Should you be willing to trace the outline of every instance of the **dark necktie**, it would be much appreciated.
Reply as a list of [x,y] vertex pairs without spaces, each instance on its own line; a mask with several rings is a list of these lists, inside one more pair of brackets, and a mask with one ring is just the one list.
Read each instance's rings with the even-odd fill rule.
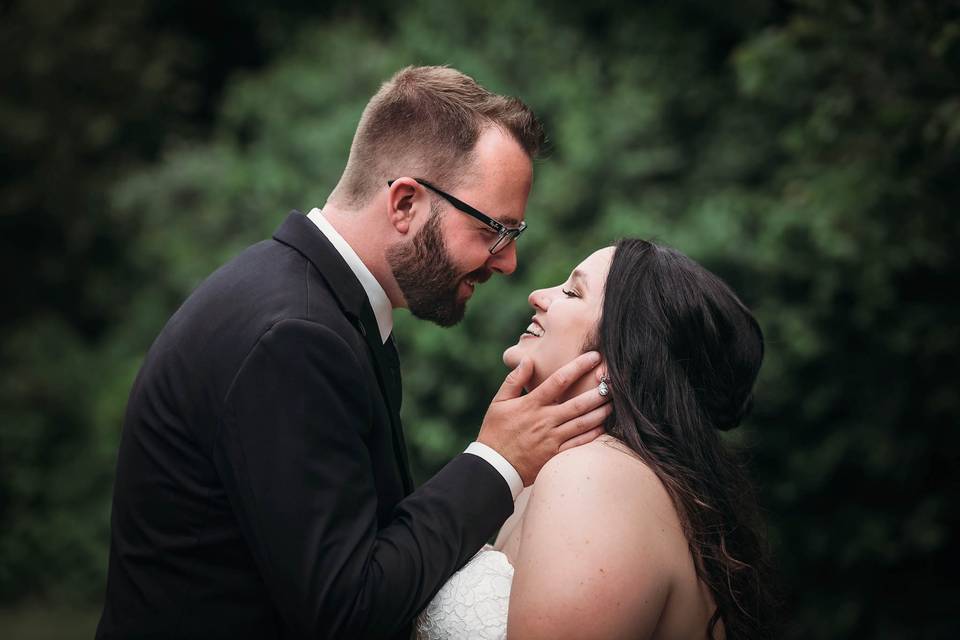
[[397,423],[395,433],[395,445],[398,450],[405,489],[408,494],[413,491],[413,486],[409,466],[404,435],[400,421],[399,414],[402,401],[402,384],[398,351],[392,333],[382,347],[389,370],[389,374],[392,378],[388,386],[391,397],[390,402],[396,409],[397,413],[396,417]]
[[390,379],[388,382],[388,387],[390,395],[390,401],[399,413],[402,402],[402,382],[399,357],[398,352],[393,334],[391,334],[383,345],[383,350],[389,370]]

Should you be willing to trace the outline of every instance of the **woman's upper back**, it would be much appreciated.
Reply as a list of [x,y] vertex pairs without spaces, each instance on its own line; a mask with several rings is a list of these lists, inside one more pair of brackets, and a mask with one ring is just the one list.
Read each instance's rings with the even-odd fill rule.
[[710,593],[697,578],[692,557],[674,504],[657,476],[619,441],[605,435],[592,443],[559,454],[544,467],[531,491],[519,499],[516,516],[505,527],[498,544],[516,568],[510,604],[509,632],[512,637],[703,638],[715,607]]

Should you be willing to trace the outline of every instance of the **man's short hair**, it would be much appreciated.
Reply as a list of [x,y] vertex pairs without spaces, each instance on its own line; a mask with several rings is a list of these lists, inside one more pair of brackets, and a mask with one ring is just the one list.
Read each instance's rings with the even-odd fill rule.
[[456,188],[473,161],[475,147],[480,134],[490,126],[496,126],[513,137],[532,160],[540,152],[544,139],[542,126],[529,107],[516,98],[494,94],[463,73],[444,66],[409,66],[399,71],[379,89],[366,106],[355,134],[346,168],[330,199],[343,206],[357,208],[367,203],[378,190],[386,188],[387,180],[406,175],[425,178],[448,189]]

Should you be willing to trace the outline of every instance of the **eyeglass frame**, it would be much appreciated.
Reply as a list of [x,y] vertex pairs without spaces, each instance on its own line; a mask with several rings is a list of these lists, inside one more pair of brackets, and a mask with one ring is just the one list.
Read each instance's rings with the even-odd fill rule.
[[[527,228],[526,222],[522,220],[519,227],[508,227],[500,222],[450,194],[445,192],[424,179],[418,178],[412,178],[419,184],[429,189],[446,200],[456,209],[473,217],[498,233],[498,237],[489,250],[490,255],[496,254],[518,238]],[[387,182],[388,188],[397,180],[393,179]]]

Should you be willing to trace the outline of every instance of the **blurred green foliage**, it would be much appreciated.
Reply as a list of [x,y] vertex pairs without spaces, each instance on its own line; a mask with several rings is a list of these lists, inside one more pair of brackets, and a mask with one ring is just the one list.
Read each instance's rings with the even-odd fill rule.
[[[28,597],[99,602],[105,573],[111,476],[126,394],[148,344],[178,304],[211,270],[248,244],[268,236],[289,210],[321,207],[342,168],[362,107],[381,81],[405,64],[451,64],[496,91],[520,96],[543,117],[551,143],[548,157],[538,162],[517,274],[481,286],[463,323],[447,331],[396,314],[404,371],[404,419],[416,475],[424,480],[475,435],[487,403],[505,374],[499,354],[524,328],[529,290],[558,282],[586,254],[625,235],[654,238],[679,248],[727,279],[755,311],[766,333],[767,351],[754,417],[731,437],[750,452],[783,584],[786,638],[953,637],[960,631],[952,608],[960,593],[946,571],[957,534],[959,377],[953,363],[960,346],[957,294],[960,182],[960,15],[952,3],[809,0],[787,4],[755,2],[594,3],[590,7],[518,0],[470,6],[419,0],[395,9],[381,3],[369,14],[336,6],[314,16],[306,3],[281,3],[258,31],[256,6],[227,3],[258,55],[212,41],[143,2],[129,4],[129,30],[100,28],[106,9],[63,38],[22,41],[26,68],[7,69],[27,90],[0,100],[2,140],[23,157],[2,189],[5,266],[20,305],[4,320],[0,348],[0,598],[11,604]],[[75,95],[81,110],[51,103],[61,81],[85,75],[96,90]],[[88,62],[70,48],[102,48],[104,56]],[[44,22],[20,8],[16,25]],[[204,79],[219,68],[226,83]]]

